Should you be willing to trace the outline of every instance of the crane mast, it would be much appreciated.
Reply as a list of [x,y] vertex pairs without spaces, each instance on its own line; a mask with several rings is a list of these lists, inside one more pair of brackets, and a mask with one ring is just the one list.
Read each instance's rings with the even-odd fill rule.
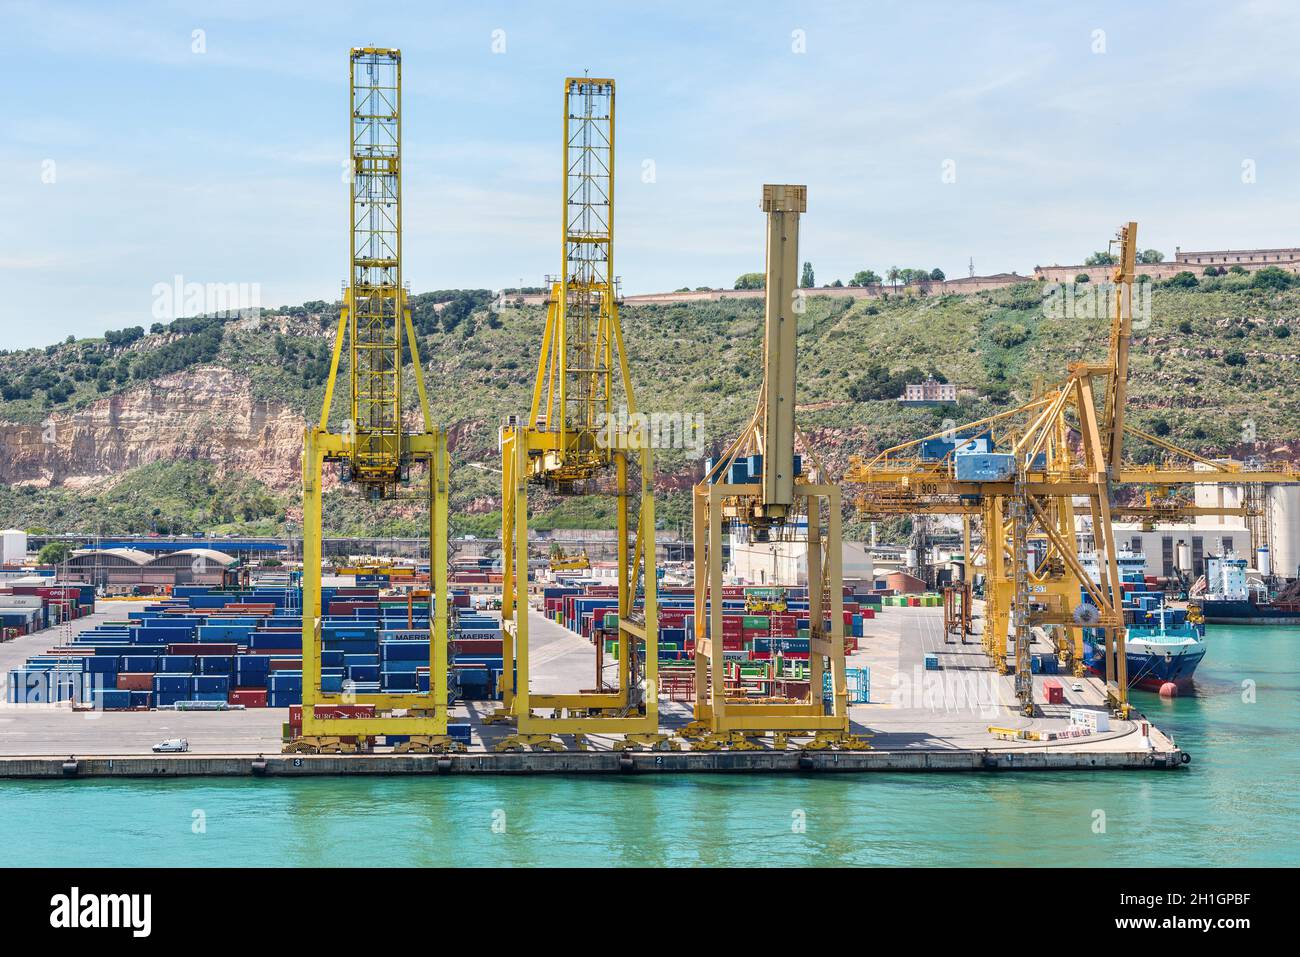
[[[287,751],[307,752],[354,747],[342,741],[390,734],[411,736],[407,747],[444,750],[454,746],[446,736],[448,701],[448,612],[447,561],[448,460],[446,430],[433,426],[419,353],[402,276],[401,155],[401,52],[395,48],[352,48],[349,55],[349,280],[336,329],[332,356],[319,421],[305,429],[303,467],[303,713],[301,737],[287,745]],[[324,465],[336,462],[342,484],[358,486],[369,500],[417,497],[402,490],[411,482],[411,463],[420,463],[428,474],[422,496],[428,508],[430,551],[430,686],[428,692],[330,692],[322,688],[322,505]],[[403,419],[403,369],[408,351],[423,421],[420,431],[406,431]],[[347,361],[350,416],[336,433],[329,425],[340,364]],[[373,704],[373,718],[317,717],[317,707],[342,704]]]

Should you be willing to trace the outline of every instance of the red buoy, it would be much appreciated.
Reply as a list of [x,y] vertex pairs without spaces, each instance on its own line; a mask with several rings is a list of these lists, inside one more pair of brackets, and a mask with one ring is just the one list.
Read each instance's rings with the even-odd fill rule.
[[1172,698],[1178,696],[1178,688],[1176,684],[1172,682],[1163,682],[1159,689],[1160,696]]

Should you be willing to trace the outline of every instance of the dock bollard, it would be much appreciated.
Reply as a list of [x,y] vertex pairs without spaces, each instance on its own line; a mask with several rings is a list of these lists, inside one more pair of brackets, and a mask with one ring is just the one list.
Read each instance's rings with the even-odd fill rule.
[[267,762],[263,754],[259,754],[255,760],[251,764],[251,770],[254,775],[261,776],[266,774],[268,766]]
[[79,770],[79,764],[74,755],[69,757],[67,760],[63,762],[61,766],[62,772],[65,776],[75,776]]

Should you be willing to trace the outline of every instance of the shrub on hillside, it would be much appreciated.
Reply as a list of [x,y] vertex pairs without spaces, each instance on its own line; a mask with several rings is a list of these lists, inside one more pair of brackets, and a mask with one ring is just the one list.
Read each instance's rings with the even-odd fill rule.
[[989,339],[995,344],[1003,348],[1012,348],[1028,340],[1031,334],[1029,330],[1024,327],[1012,322],[1000,322],[989,331]]
[[1255,272],[1251,279],[1251,286],[1255,288],[1267,289],[1284,290],[1300,282],[1300,278],[1295,275],[1275,266],[1269,266]]

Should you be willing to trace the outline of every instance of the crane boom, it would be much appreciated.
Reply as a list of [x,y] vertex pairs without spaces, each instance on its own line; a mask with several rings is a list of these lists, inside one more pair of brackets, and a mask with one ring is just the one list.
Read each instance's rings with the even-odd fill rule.
[[1132,288],[1135,271],[1137,235],[1137,223],[1130,221],[1119,230],[1120,255],[1112,277],[1115,298],[1110,339],[1109,372],[1102,432],[1108,448],[1109,475],[1113,479],[1118,479],[1122,458],[1127,384],[1132,331]]
[[610,443],[601,439],[614,408],[617,370],[629,412],[636,412],[622,339],[613,266],[614,164],[614,121],[615,85],[612,79],[572,77],[565,79],[563,195],[563,249],[561,274],[551,282],[547,320],[534,384],[528,426],[549,436],[544,454],[530,458],[531,476],[562,487],[590,478],[612,463]]
[[763,496],[766,514],[773,519],[781,519],[794,502],[794,476],[792,468],[795,438],[796,337],[797,317],[795,310],[798,270],[799,217],[807,208],[807,188],[802,185],[768,185],[763,186],[762,208],[767,213],[763,438]]
[[348,465],[351,479],[383,488],[395,482],[401,456],[402,319],[401,210],[400,150],[401,146],[400,54],[397,50],[367,49],[354,52],[350,59],[350,238],[349,284],[346,295],[350,352],[351,416],[355,437]]

